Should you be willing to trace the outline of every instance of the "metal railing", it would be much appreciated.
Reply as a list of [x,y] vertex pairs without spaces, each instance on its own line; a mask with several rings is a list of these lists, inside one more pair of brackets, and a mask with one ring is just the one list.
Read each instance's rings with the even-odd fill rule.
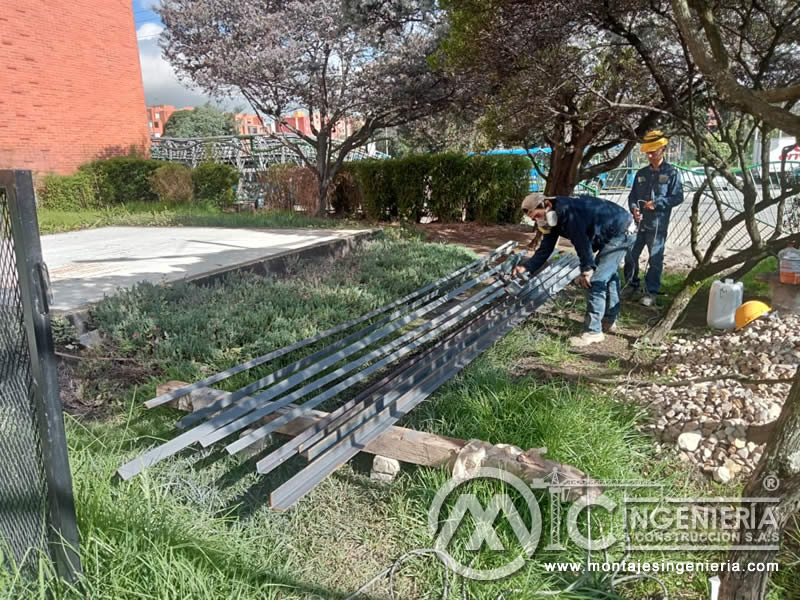
[[[232,165],[242,173],[251,173],[263,171],[276,164],[302,164],[302,159],[290,148],[289,144],[299,149],[306,158],[314,162],[316,150],[313,146],[295,134],[282,134],[278,135],[248,135],[195,138],[151,138],[151,158],[181,163],[193,168],[205,161],[210,161]],[[348,160],[356,160],[371,157],[366,148],[360,147],[348,154]]]

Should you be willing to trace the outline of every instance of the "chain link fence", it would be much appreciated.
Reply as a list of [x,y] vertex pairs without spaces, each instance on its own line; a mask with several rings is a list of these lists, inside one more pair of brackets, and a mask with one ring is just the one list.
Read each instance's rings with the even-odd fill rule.
[[12,234],[8,197],[5,189],[0,188],[0,462],[3,466],[4,475],[0,480],[0,535],[5,547],[0,547],[7,558],[24,569],[37,560],[45,547],[46,537],[45,525],[47,486],[42,460],[41,443],[36,425],[30,357],[25,331],[22,301],[18,282],[17,263]]
[[0,466],[0,568],[17,572],[36,573],[42,559],[48,557],[54,561],[58,575],[73,580],[80,568],[77,552],[78,539],[62,412],[60,404],[46,297],[47,289],[46,278],[37,277],[46,272],[42,261],[31,176],[28,171],[0,171]]

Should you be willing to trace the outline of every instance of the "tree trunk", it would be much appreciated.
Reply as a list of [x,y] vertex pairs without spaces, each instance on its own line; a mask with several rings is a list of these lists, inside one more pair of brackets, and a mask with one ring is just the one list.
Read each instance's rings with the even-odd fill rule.
[[[790,518],[800,510],[800,369],[798,369],[791,390],[776,424],[776,432],[767,444],[763,457],[743,491],[743,497],[756,498],[779,498],[778,504],[758,503],[756,523],[760,521],[766,506],[770,506],[775,516],[775,523],[754,531],[748,528],[745,522],[740,528],[741,540],[749,533],[763,540],[765,535],[774,537],[776,542],[781,539],[785,527]],[[769,574],[765,572],[748,572],[748,563],[775,562],[777,551],[749,550],[731,550],[728,555],[730,565],[739,564],[739,572],[725,571],[722,576],[720,600],[761,600],[765,598]]]
[[574,152],[561,148],[554,147],[552,150],[550,166],[546,185],[544,193],[549,196],[558,196],[556,195],[568,196],[572,194],[574,189],[578,182],[577,179],[580,163],[580,156]]
[[658,343],[662,342],[666,335],[672,328],[691,300],[696,294],[702,285],[702,282],[696,282],[692,283],[687,280],[674,298],[668,310],[664,315],[646,334],[647,339],[652,343]]

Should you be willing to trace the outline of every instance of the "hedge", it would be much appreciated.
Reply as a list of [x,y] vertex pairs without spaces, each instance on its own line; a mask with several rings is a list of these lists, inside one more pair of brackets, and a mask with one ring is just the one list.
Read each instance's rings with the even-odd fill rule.
[[101,208],[104,204],[96,175],[90,172],[79,171],[72,175],[46,175],[38,185],[37,193],[38,201],[42,207],[56,210],[69,211],[75,211],[83,209]]
[[162,161],[128,156],[93,161],[80,167],[79,171],[93,173],[100,183],[101,197],[104,204],[120,204],[133,201],[149,201],[156,202],[158,198],[157,194],[152,190],[150,182],[155,171],[164,164]]
[[[377,220],[397,218],[417,222],[426,214],[444,221],[476,220],[483,222],[518,222],[521,217],[521,202],[528,190],[530,162],[527,157],[508,155],[466,155],[455,153],[433,155],[417,155],[396,159],[354,161],[345,165],[343,172],[357,180],[360,205],[368,217]],[[339,208],[356,206],[357,202],[338,199]],[[341,194],[341,190],[336,189],[335,195]]]
[[199,202],[213,203],[219,206],[223,207],[233,203],[235,199],[234,187],[239,181],[239,172],[235,167],[225,164],[210,162],[203,162],[193,169],[192,176],[195,197]]
[[230,165],[214,163],[203,163],[192,169],[181,164],[135,157],[119,157],[106,160],[97,160],[82,166],[72,175],[46,175],[37,182],[37,196],[40,205],[46,208],[65,211],[74,211],[140,201],[160,202],[168,204],[184,204],[196,201],[224,206],[232,203],[235,199],[234,187],[240,178],[236,168]]

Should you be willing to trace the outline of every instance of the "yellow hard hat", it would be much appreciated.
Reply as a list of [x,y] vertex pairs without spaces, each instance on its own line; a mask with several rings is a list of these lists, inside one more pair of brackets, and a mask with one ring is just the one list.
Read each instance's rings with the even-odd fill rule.
[[661,130],[651,130],[645,135],[641,149],[642,152],[653,152],[667,145],[668,141]]
[[771,310],[769,306],[761,301],[753,300],[744,303],[737,308],[735,315],[736,330],[740,329],[761,316],[767,313]]

